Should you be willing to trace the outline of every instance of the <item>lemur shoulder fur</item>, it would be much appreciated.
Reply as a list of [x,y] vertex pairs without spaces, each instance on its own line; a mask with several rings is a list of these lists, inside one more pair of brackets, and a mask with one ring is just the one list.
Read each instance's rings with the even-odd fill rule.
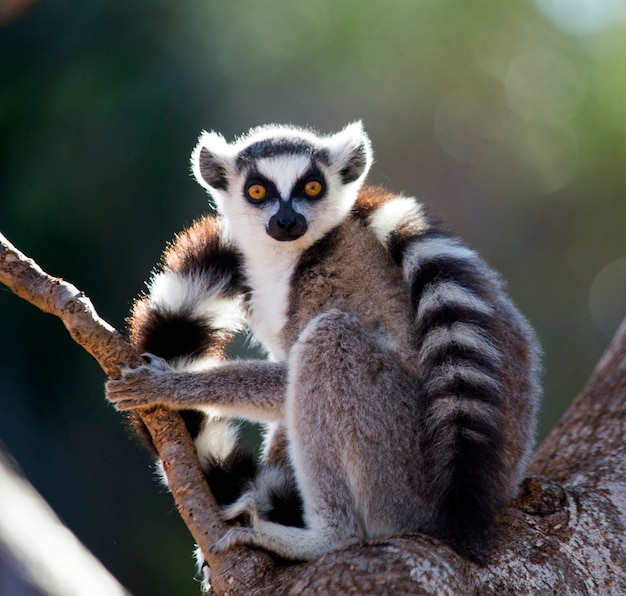
[[[258,128],[231,144],[215,133],[203,133],[192,157],[193,175],[210,193],[220,216],[207,216],[182,233],[166,251],[161,269],[150,281],[148,294],[136,303],[130,321],[132,343],[151,355],[148,363],[107,384],[108,397],[121,411],[156,403],[183,411],[211,486],[223,504],[226,520],[245,515],[249,525],[230,529],[215,545],[216,552],[240,543],[264,548],[286,559],[307,560],[361,540],[411,532],[428,532],[464,555],[480,559],[493,545],[496,512],[515,494],[533,444],[539,389],[539,348],[532,329],[505,294],[500,279],[477,254],[436,223],[416,199],[362,185],[372,162],[370,141],[358,122],[326,137],[300,128],[274,126]],[[263,458],[256,462],[238,447],[236,417],[269,424]],[[246,327],[268,352],[268,360],[224,361],[224,350],[234,333]]]

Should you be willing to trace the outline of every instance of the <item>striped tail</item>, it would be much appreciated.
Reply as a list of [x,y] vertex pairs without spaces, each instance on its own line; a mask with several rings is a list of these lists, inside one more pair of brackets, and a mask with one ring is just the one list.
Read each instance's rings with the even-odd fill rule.
[[469,555],[478,556],[490,548],[495,515],[508,495],[505,463],[503,458],[504,384],[501,377],[502,355],[498,347],[496,314],[493,277],[477,255],[448,236],[435,234],[414,240],[407,248],[403,265],[411,293],[411,301],[417,324],[419,363],[423,384],[424,409],[422,451],[428,475],[426,498],[438,504],[433,517],[433,532],[456,549]]
[[[180,234],[164,253],[161,265],[148,285],[148,293],[137,300],[128,319],[131,343],[140,352],[149,352],[165,359],[176,369],[190,371],[210,367],[225,359],[227,345],[244,324],[243,302],[245,289],[241,267],[241,256],[234,246],[224,238],[220,218],[204,217]],[[256,463],[252,453],[238,447],[238,427],[236,422],[212,414],[210,410],[186,410],[180,412],[196,445],[199,459],[213,493],[220,504],[227,504],[237,499],[256,473]],[[133,421],[138,433],[150,448],[153,443],[137,416]]]
[[500,281],[475,252],[463,246],[457,239],[443,231],[424,213],[420,204],[413,198],[387,196],[383,198],[377,194],[363,202],[361,215],[401,267],[409,290],[413,317],[416,331],[417,367],[422,387],[421,454],[425,478],[425,500],[432,505],[430,524],[426,531],[445,541],[460,553],[478,559],[490,550],[495,537],[495,515],[509,496],[512,475],[505,454],[505,433],[503,426],[507,390],[501,373],[503,366],[502,317],[502,295]]

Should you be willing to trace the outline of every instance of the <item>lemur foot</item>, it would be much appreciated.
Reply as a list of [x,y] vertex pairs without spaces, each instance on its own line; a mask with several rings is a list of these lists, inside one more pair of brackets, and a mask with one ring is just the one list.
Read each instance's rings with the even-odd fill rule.
[[211,554],[219,554],[237,545],[244,545],[253,546],[257,545],[256,534],[254,528],[244,527],[237,527],[229,530],[219,539],[215,543],[211,548]]
[[238,500],[231,504],[221,508],[220,513],[221,518],[226,521],[233,520],[241,516],[245,516],[253,526],[259,519],[256,502],[252,494],[248,493],[244,493]]

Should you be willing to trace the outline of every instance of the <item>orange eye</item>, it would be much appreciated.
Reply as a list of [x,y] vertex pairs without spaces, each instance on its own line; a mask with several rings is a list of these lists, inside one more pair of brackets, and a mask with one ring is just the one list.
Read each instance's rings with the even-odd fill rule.
[[247,189],[247,194],[249,199],[253,201],[260,201],[264,199],[266,195],[266,188],[261,184],[256,183],[251,185]]
[[310,197],[314,197],[319,195],[322,191],[323,188],[321,183],[316,180],[311,180],[307,182],[304,188],[305,194]]

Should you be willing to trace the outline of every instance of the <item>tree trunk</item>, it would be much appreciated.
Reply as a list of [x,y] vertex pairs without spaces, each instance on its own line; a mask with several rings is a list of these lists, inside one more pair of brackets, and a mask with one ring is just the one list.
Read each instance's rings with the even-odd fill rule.
[[[467,561],[433,538],[418,534],[367,542],[329,554],[309,563],[286,565],[277,563],[265,552],[239,547],[220,555],[209,555],[209,547],[226,528],[217,516],[216,504],[205,484],[195,456],[194,448],[178,415],[158,408],[141,412],[165,466],[175,502],[192,535],[208,556],[213,594],[428,594],[626,594],[626,324],[625,320],[585,388],[530,462],[519,496],[500,516],[501,544],[490,560],[482,565]],[[74,339],[89,351],[112,379],[118,374],[119,363],[139,363],[139,358],[121,336],[98,317],[88,300],[71,285],[47,275],[17,251],[0,234],[0,280],[21,297],[62,319]]]

